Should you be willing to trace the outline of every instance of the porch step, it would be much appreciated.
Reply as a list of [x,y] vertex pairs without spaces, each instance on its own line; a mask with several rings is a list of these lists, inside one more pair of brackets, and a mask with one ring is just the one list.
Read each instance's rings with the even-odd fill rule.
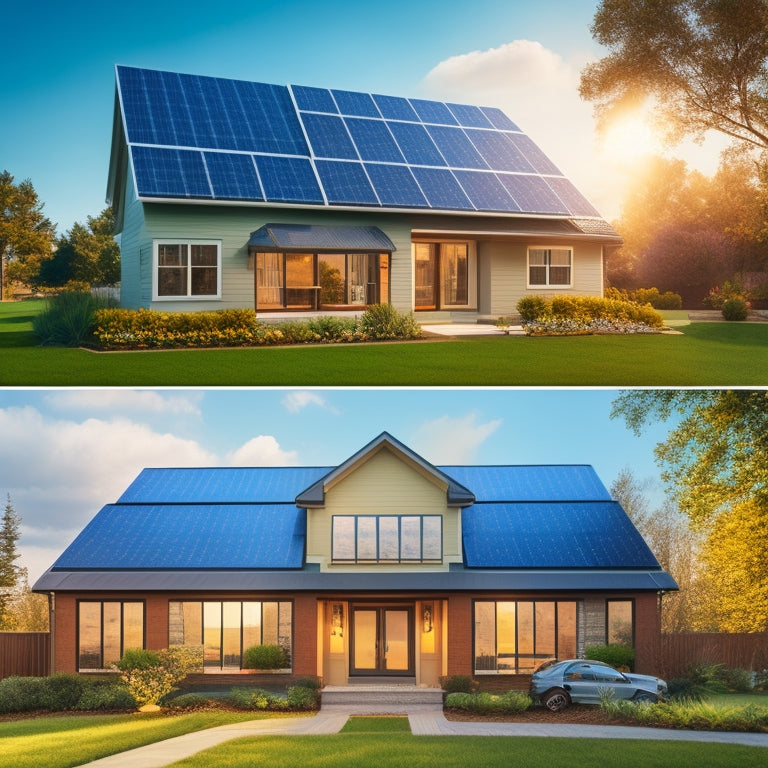
[[338,708],[351,709],[363,712],[403,712],[426,709],[442,709],[443,691],[438,688],[421,688],[411,685],[354,685],[352,686],[327,686],[321,690],[321,705],[323,710]]

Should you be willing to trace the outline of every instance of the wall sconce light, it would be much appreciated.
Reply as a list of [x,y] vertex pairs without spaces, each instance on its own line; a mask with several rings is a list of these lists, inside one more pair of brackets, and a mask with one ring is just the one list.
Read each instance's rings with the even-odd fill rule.
[[433,627],[433,609],[432,604],[424,604],[422,610],[422,623],[423,627],[422,629],[423,633],[428,633],[432,631]]
[[334,636],[343,637],[343,604],[334,604],[332,610],[332,630],[331,635]]

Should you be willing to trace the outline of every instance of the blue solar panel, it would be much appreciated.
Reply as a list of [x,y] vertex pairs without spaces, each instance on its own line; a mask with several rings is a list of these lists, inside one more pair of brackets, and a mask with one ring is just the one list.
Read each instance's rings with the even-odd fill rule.
[[201,152],[195,151],[153,147],[135,146],[132,151],[137,188],[140,196],[155,197],[190,198],[200,198],[211,197],[211,190]]
[[332,90],[332,93],[341,114],[353,116],[381,118],[381,116],[370,94],[338,90]]
[[411,105],[418,115],[422,122],[443,125],[457,125],[458,123],[453,114],[444,103],[419,99],[408,99]]
[[600,216],[597,211],[569,180],[561,177],[548,177],[546,180],[548,184],[567,207],[572,215],[589,217],[594,216]]
[[412,171],[432,208],[446,210],[474,210],[473,205],[450,170],[437,168],[413,167]]
[[353,139],[361,158],[365,161],[372,161],[404,163],[404,158],[387,127],[385,121],[359,118],[345,118],[346,124]]
[[408,163],[414,165],[445,166],[445,161],[423,125],[412,123],[389,121],[387,125],[394,136],[401,151]]
[[302,118],[314,156],[338,159],[359,159],[354,146],[341,117],[322,114],[303,113]]
[[490,121],[479,107],[467,105],[448,103],[447,106],[455,117],[460,125],[465,127],[486,128],[492,128],[493,126]]
[[338,109],[330,91],[327,89],[293,85],[291,89],[297,105],[300,110],[338,114]]
[[506,114],[501,109],[490,107],[482,107],[482,111],[496,129],[503,130],[519,131],[520,130],[516,124],[508,118]]
[[495,568],[659,568],[658,562],[620,505],[615,502],[574,502],[570,503],[508,504],[477,504],[462,511],[462,536],[465,562],[468,567]]
[[257,155],[255,157],[266,200],[281,202],[314,203],[323,204],[323,196],[309,160],[304,158],[277,157],[268,155]]
[[489,167],[462,129],[444,126],[433,126],[429,125],[427,130],[450,167],[455,168],[489,169]]
[[500,174],[496,175],[523,212],[559,214],[569,214],[568,209],[543,178],[534,175]]
[[387,119],[410,121],[419,121],[418,116],[406,98],[374,94],[373,98],[383,117]]
[[361,163],[353,162],[318,160],[315,164],[329,203],[330,204],[378,205],[379,202]]
[[184,569],[207,570],[232,569],[294,569],[302,567],[306,534],[306,513],[294,506],[280,505],[111,505],[102,509],[54,564],[54,569],[93,569],[97,570],[134,569]]
[[477,210],[515,212],[521,210],[510,196],[506,188],[493,173],[474,171],[455,170],[454,174]]
[[534,172],[533,168],[520,151],[502,132],[469,129],[465,132],[491,169],[498,171],[504,171],[528,173]]
[[506,135],[524,156],[533,168],[535,172],[542,174],[547,174],[560,175],[560,171],[554,164],[529,137],[523,134],[506,133]]
[[215,198],[220,199],[246,200],[250,199],[255,200],[263,199],[263,195],[252,156],[243,154],[215,152],[205,152],[204,156],[212,189]]
[[380,164],[369,163],[365,165],[367,172],[382,205],[386,206],[413,207],[424,207],[428,205],[425,198],[408,167],[402,165]]

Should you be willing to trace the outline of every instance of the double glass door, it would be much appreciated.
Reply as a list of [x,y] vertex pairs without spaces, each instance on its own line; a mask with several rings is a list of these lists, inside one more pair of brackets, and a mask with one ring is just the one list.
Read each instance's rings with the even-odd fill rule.
[[414,611],[412,606],[352,606],[352,635],[350,669],[350,675],[379,675],[412,676],[414,672],[414,633],[413,629]]

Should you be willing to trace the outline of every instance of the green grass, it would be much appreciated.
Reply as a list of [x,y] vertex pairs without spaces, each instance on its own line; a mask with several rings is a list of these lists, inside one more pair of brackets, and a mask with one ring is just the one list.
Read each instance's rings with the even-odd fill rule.
[[682,335],[620,336],[593,336],[558,338],[532,338],[499,336],[416,342],[264,348],[97,353],[76,349],[39,347],[31,328],[32,317],[44,302],[0,303],[0,386],[312,386],[329,385],[372,386],[595,386],[764,386],[768,378],[768,323],[694,323],[680,328]]
[[260,716],[251,712],[208,712],[171,716],[146,714],[46,717],[0,722],[0,768],[65,768],[78,765],[106,756],[176,736],[230,723],[256,719]]
[[351,716],[341,730],[341,733],[410,733],[410,726],[408,718],[404,716],[383,717],[369,716]]
[[405,734],[340,734],[331,736],[265,737],[235,740],[173,764],[173,768],[251,768],[256,764],[278,768],[360,768],[367,765],[383,768],[566,768],[599,766],[603,768],[703,768],[727,768],[762,765],[766,757],[766,749],[734,745],[634,740],[590,739],[483,737],[430,737]]
[[726,694],[713,694],[707,695],[706,700],[716,706],[725,706],[729,707],[736,706],[741,706],[745,707],[750,705],[767,708],[768,710],[768,693],[744,693],[742,694],[732,693]]

